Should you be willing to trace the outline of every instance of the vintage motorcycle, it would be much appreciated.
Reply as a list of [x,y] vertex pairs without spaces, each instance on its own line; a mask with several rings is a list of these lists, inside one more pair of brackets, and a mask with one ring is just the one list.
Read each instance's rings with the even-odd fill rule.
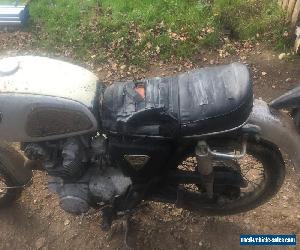
[[[49,189],[58,194],[61,208],[70,213],[79,214],[85,213],[92,207],[101,209],[103,213],[102,228],[109,228],[117,213],[133,211],[144,200],[172,203],[179,207],[211,215],[233,214],[253,209],[267,201],[278,192],[284,180],[285,168],[282,152],[287,153],[296,167],[300,168],[300,138],[299,134],[300,118],[300,88],[296,88],[268,104],[260,100],[253,100],[251,77],[247,67],[239,63],[198,69],[170,77],[156,77],[140,81],[118,82],[108,86],[101,83],[93,73],[72,64],[44,57],[24,56],[0,59],[0,140],[20,143],[19,150],[4,141],[0,148],[0,207],[7,206],[18,197],[24,187],[30,185],[33,170],[44,170],[49,174]],[[283,112],[278,109],[288,109],[291,113]]]

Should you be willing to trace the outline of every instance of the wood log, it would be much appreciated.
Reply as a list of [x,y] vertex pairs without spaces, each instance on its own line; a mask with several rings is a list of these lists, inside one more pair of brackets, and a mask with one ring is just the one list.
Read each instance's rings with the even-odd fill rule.
[[283,0],[278,0],[278,3],[281,8],[282,4]]
[[291,21],[291,19],[294,9],[296,2],[296,0],[290,0],[288,5],[287,12],[286,20],[289,22]]
[[289,0],[283,0],[282,2],[282,6],[283,10],[286,10],[288,6],[289,2]]
[[299,54],[300,42],[300,27],[296,27],[296,29],[295,33],[296,37],[294,47],[294,52],[297,54]]
[[300,10],[300,0],[297,0],[297,1],[295,5],[291,20],[291,24],[293,28],[297,25],[296,24],[298,21]]

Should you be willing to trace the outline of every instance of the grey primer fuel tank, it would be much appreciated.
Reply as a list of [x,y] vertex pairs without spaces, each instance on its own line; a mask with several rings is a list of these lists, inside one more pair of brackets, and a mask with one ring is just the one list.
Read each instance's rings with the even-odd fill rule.
[[74,135],[79,135],[97,130],[97,121],[93,113],[97,92],[98,79],[94,74],[78,66],[68,63],[44,57],[27,56],[5,58],[0,60],[0,140],[5,140],[19,142],[42,141],[62,138]]

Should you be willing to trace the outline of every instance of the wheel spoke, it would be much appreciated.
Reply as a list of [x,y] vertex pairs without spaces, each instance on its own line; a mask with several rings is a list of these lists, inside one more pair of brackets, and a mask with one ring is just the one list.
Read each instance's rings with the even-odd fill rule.
[[246,180],[250,183],[255,187],[258,187],[259,185],[253,181],[250,180],[246,178]]
[[250,168],[247,172],[247,173],[252,170],[262,171],[262,169],[261,168],[256,166],[254,166],[250,167]]
[[6,184],[4,180],[0,177],[0,196],[3,195],[5,195],[7,193]]
[[[253,195],[259,195],[264,188],[265,188],[263,184],[266,178],[265,173],[265,169],[262,162],[253,155],[248,153],[243,159],[235,160],[225,160],[227,161],[219,160],[215,160],[213,163],[214,171],[226,171],[227,168],[229,173],[236,172],[249,185],[245,186],[242,185],[235,190],[234,187],[229,186],[228,197],[223,195],[228,201],[233,202],[239,202],[240,198],[243,199],[247,199]],[[183,161],[178,168],[184,171],[197,171],[197,162],[195,157],[190,156]],[[196,184],[185,184],[185,189],[191,192],[196,192],[203,193],[203,190],[200,190],[200,185]]]
[[251,169],[248,169],[246,173],[242,173],[243,177],[247,178],[246,177],[246,176],[249,172]]
[[6,194],[7,192],[5,190],[1,189],[0,190],[0,197]]
[[244,177],[247,182],[253,184],[255,184],[253,185],[257,187],[259,185],[257,184],[252,181],[251,181],[246,177]]

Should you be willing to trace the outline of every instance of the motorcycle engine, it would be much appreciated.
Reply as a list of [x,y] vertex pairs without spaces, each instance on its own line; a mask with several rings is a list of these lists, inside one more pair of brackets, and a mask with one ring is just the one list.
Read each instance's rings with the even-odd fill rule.
[[50,176],[48,186],[51,191],[57,193],[60,199],[60,205],[65,211],[76,214],[81,214],[87,212],[91,206],[95,205],[99,202],[103,202],[110,203],[117,197],[124,195],[132,183],[131,179],[123,175],[122,171],[111,166],[109,162],[109,157],[106,151],[106,139],[102,136],[98,136],[91,141],[85,140],[85,138],[78,137],[70,138],[65,140],[53,142],[33,143],[24,144],[22,148],[26,156],[31,160],[38,160],[42,162],[44,168]]

